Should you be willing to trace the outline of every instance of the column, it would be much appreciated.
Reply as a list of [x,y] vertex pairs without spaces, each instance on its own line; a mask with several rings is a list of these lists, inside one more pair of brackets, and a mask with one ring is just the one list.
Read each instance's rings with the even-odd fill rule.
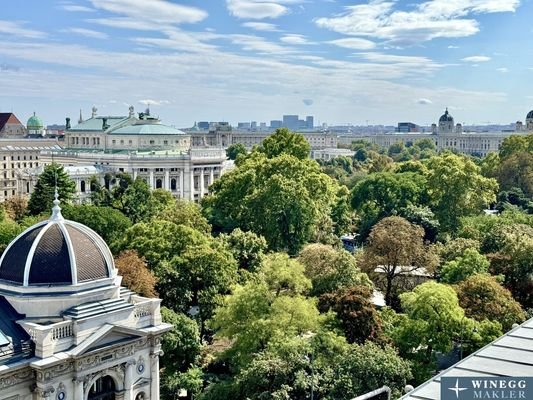
[[150,398],[155,400],[160,398],[159,395],[159,388],[160,384],[159,373],[159,352],[150,354],[151,362],[151,394]]
[[132,389],[133,385],[133,369],[135,364],[135,360],[130,360],[125,363],[125,368],[124,389],[125,389],[124,400],[134,400],[133,397],[133,393]]
[[75,387],[74,398],[77,399],[84,399],[84,378],[82,377],[78,377],[73,379]]
[[204,168],[201,168],[200,173],[200,198],[203,198],[204,196],[204,190],[205,192],[204,185]]
[[170,191],[170,175],[169,170],[167,167],[165,170],[165,174],[164,189]]
[[184,170],[182,169],[180,169],[179,185],[180,189],[180,198],[183,199],[184,195]]
[[149,181],[150,179],[149,185],[151,189],[154,189],[154,172],[152,167],[149,172]]
[[194,190],[195,192],[194,183],[194,169],[192,166],[190,169],[190,200],[193,201],[194,201]]
[[212,185],[214,182],[214,167],[211,167],[210,170],[210,178],[209,185]]
[[133,168],[133,180],[136,180],[137,176],[137,168]]

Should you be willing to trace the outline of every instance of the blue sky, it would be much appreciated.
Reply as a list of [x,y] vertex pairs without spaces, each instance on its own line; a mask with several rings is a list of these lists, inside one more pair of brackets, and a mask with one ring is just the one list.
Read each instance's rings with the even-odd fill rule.
[[446,106],[459,123],[508,123],[522,119],[533,106],[533,0],[439,0],[415,1],[285,0],[87,0],[69,1],[35,0],[3,1],[0,19],[0,111],[14,111],[24,122],[34,110],[47,123],[61,123],[67,115],[76,120],[81,108],[86,118],[95,104],[100,114],[125,115],[130,104],[140,111],[149,103],[153,114],[159,115],[165,123],[185,127],[199,120],[268,121],[281,118],[282,114],[315,115],[315,122],[366,124],[396,124],[399,120],[427,124],[435,122]]

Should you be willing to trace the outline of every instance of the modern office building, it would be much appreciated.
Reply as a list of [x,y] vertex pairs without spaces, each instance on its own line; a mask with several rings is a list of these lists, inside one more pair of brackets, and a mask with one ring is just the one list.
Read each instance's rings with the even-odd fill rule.
[[283,118],[282,127],[285,127],[291,130],[298,130],[300,127],[299,119],[298,115],[283,115]]

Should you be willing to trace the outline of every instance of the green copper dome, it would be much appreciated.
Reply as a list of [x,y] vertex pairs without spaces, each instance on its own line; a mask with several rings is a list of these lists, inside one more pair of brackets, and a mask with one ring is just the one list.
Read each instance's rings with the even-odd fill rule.
[[30,130],[40,130],[44,128],[44,125],[42,120],[38,117],[37,117],[34,112],[33,116],[30,117],[27,122],[27,129]]

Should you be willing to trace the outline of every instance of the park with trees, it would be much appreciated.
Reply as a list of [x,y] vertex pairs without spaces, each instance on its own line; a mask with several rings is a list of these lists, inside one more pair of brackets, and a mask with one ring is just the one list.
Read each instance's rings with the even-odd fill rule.
[[[466,356],[533,315],[533,136],[505,138],[500,151],[484,158],[437,151],[431,139],[382,148],[359,140],[352,143],[353,156],[317,162],[309,158],[309,145],[303,136],[281,128],[251,151],[235,146],[228,151],[228,157],[235,160],[235,168],[216,181],[200,204],[177,200],[161,189],[151,191],[145,181],[120,173],[107,176],[105,187],[93,181],[91,204],[76,204],[74,184],[59,164],[46,166],[29,201],[18,197],[5,202],[0,210],[0,251],[27,227],[49,216],[56,185],[65,217],[87,225],[107,240],[125,286],[145,296],[160,296],[163,319],[175,328],[164,337],[161,365],[161,399],[173,400],[185,392],[188,399],[246,399],[347,400],[386,385],[391,388],[393,398],[399,398],[407,384],[418,385],[439,371],[438,357],[451,354]],[[344,250],[339,236],[350,233],[357,239],[354,253]],[[376,304],[377,292],[382,293],[385,304]],[[483,212],[490,208],[498,214]]]

